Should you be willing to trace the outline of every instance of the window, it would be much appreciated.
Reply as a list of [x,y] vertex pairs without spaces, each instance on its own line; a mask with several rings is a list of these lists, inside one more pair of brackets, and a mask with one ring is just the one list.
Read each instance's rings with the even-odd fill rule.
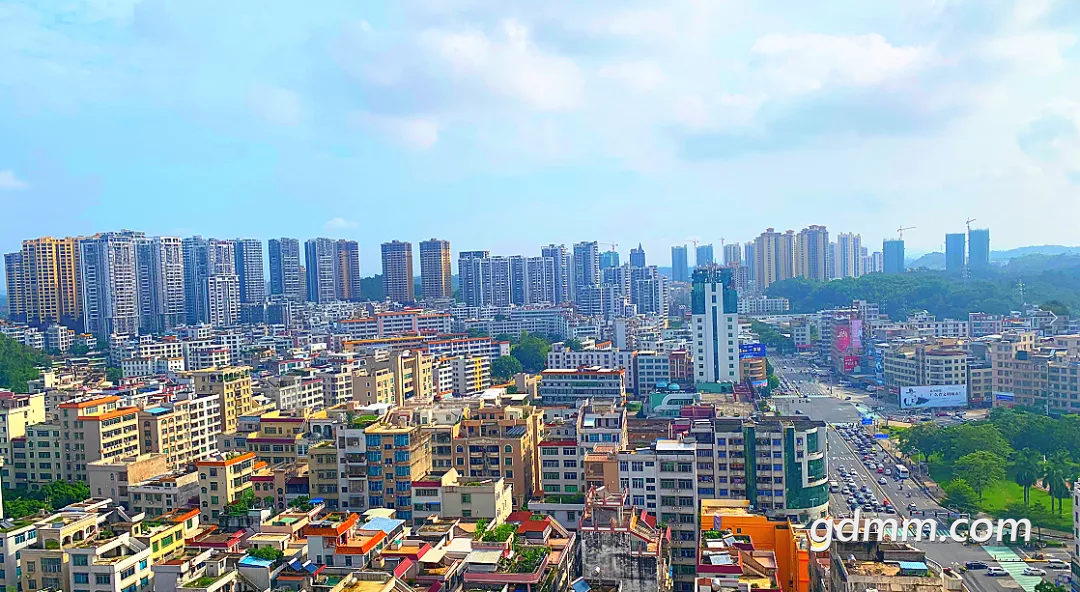
[[135,571],[135,567],[131,567],[126,569],[121,572],[121,580],[126,579],[134,575]]
[[105,573],[96,573],[95,576],[95,583],[98,585],[107,585],[111,584],[111,574]]
[[512,454],[513,452],[513,447],[510,445],[505,445],[504,449],[504,453],[508,454]]
[[462,494],[461,497],[461,503],[466,504],[472,503],[471,502],[471,494]]
[[74,573],[74,584],[89,584],[89,573]]
[[140,561],[139,566],[139,570],[143,570],[147,569],[148,564],[148,560],[145,560],[145,559]]
[[88,566],[88,557],[85,555],[72,555],[72,564],[75,566]]

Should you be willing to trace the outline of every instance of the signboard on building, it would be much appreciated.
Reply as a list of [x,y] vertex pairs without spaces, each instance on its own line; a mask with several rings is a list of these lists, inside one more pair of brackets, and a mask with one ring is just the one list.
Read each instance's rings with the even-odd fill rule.
[[755,388],[763,388],[767,387],[768,383],[767,380],[759,380],[757,381],[752,381],[751,385]]
[[850,327],[846,326],[840,326],[835,329],[835,338],[834,342],[836,351],[843,353],[849,351],[851,344],[851,338]]
[[1012,402],[1015,398],[1014,393],[1008,392],[995,393],[995,398],[997,401]]
[[751,358],[759,358],[766,357],[766,348],[764,344],[760,343],[742,343],[740,346],[740,359]]
[[951,407],[961,407],[967,405],[967,385],[918,386],[900,387],[900,408],[909,409]]
[[859,365],[859,356],[845,356],[843,359],[843,371],[846,373],[853,373]]
[[862,319],[852,319],[850,322],[851,350],[856,352],[860,351],[862,347],[861,339],[862,339]]

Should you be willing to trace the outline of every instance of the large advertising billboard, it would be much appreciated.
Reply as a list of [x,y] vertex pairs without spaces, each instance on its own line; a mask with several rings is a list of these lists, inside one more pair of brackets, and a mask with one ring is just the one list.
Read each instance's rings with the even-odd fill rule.
[[907,409],[957,407],[967,406],[967,385],[941,385],[939,386],[926,386],[900,387],[899,399],[901,409]]
[[843,359],[843,369],[844,373],[853,373],[859,365],[859,356],[845,356]]
[[853,352],[859,352],[862,347],[862,319],[852,319],[850,322],[851,347]]
[[751,358],[757,358],[766,357],[766,345],[759,343],[744,343],[740,345],[740,359]]
[[836,351],[840,353],[846,353],[851,348],[851,337],[850,328],[846,326],[840,326],[835,329],[835,335],[834,342]]

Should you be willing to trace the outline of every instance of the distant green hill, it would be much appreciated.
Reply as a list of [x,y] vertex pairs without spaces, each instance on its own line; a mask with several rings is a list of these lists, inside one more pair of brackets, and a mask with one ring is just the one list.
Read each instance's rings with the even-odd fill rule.
[[37,366],[43,366],[49,364],[49,358],[38,350],[24,346],[20,343],[0,334],[0,387],[23,393],[28,392],[27,382],[38,377]]

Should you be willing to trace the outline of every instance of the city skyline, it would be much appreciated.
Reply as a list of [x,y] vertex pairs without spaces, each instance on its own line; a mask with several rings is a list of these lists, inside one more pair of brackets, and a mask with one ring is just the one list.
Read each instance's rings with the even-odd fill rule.
[[[318,8],[258,5],[263,16],[241,33],[259,43],[236,44],[238,33],[227,26],[206,31],[202,3],[110,3],[60,15],[30,4],[13,13],[0,43],[8,74],[0,101],[0,196],[6,223],[0,223],[0,252],[17,247],[13,229],[26,236],[66,236],[132,228],[164,236],[329,237],[361,241],[362,269],[377,269],[381,242],[439,236],[463,249],[522,254],[550,242],[568,244],[590,237],[661,253],[690,238],[734,237],[744,242],[762,227],[798,230],[812,224],[863,235],[864,244],[877,244],[905,225],[908,253],[939,251],[945,233],[959,231],[968,216],[993,229],[998,248],[1044,243],[1073,244],[1070,220],[1080,213],[1076,137],[1075,77],[1073,18],[1060,0],[1014,10],[1009,2],[849,7],[843,17],[790,1],[777,11],[738,1],[711,10],[692,4],[592,5],[587,9],[489,4],[456,13],[409,1],[380,7],[324,2]],[[526,212],[531,223],[471,245],[477,229],[495,227]],[[1013,224],[1016,195],[1030,211],[1056,211],[1037,225]],[[240,22],[253,6],[237,1],[215,15],[220,23]],[[368,212],[391,208],[396,214],[370,226]]]

